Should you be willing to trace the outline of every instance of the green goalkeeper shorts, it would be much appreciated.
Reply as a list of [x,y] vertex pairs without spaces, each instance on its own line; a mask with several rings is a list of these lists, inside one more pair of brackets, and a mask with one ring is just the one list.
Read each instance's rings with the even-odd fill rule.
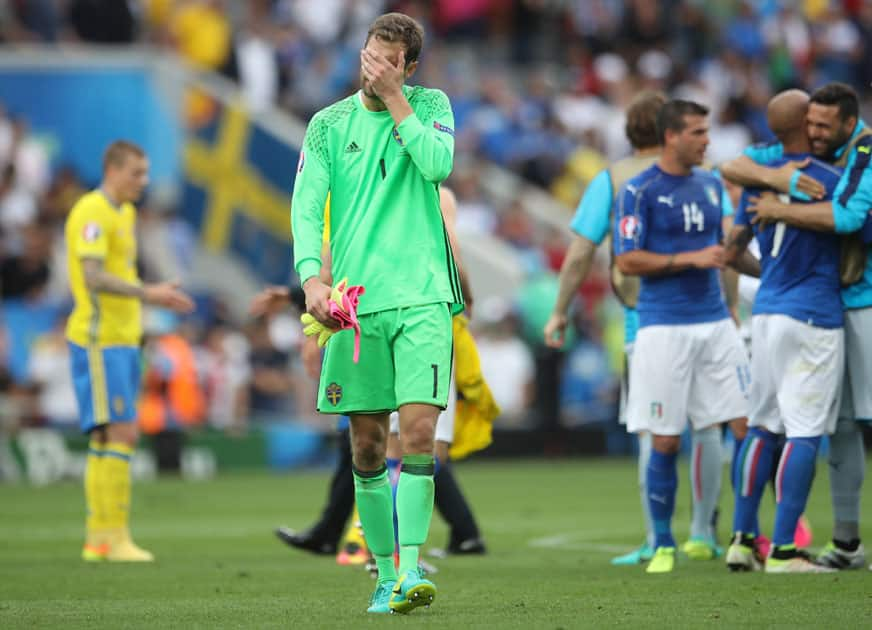
[[359,363],[353,363],[354,330],[344,330],[332,335],[326,347],[319,386],[318,411],[327,414],[360,414],[390,412],[408,403],[422,403],[446,408],[451,373],[453,342],[451,314],[448,303],[435,303],[426,305],[386,310],[360,316],[361,333]]

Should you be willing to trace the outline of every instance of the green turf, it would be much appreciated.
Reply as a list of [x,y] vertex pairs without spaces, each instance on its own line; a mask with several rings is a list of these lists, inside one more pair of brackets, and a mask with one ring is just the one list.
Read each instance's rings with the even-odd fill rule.
[[[444,628],[562,628],[611,626],[658,627],[739,626],[872,627],[872,572],[864,570],[833,575],[783,576],[729,573],[721,561],[681,563],[673,575],[648,576],[639,567],[610,567],[609,557],[640,542],[635,472],[630,460],[481,462],[458,465],[458,476],[473,503],[489,544],[489,556],[436,560],[441,572],[432,577],[440,590],[433,608],[402,617],[372,617],[363,613],[374,582],[359,568],[338,567],[332,558],[315,558],[283,546],[271,533],[275,525],[305,526],[314,519],[325,493],[327,472],[227,475],[210,482],[157,481],[134,486],[134,533],[139,543],[155,553],[159,561],[147,566],[87,565],[78,560],[82,531],[82,502],[79,484],[68,483],[49,487],[0,486],[0,628],[343,628],[410,625]],[[826,467],[821,465],[808,510],[818,546],[829,536],[830,516]],[[686,536],[689,496],[684,464],[675,533]],[[446,529],[437,519],[430,536],[434,544],[445,542]],[[725,490],[721,531],[725,538],[731,511]],[[771,495],[767,495],[761,522],[771,524]],[[865,539],[872,542],[872,528],[867,520]]]

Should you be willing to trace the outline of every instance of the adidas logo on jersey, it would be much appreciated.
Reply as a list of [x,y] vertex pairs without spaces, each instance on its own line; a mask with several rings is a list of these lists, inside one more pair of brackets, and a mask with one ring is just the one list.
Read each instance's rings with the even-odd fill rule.
[[355,141],[353,141],[345,148],[345,153],[352,153],[361,152],[362,150]]

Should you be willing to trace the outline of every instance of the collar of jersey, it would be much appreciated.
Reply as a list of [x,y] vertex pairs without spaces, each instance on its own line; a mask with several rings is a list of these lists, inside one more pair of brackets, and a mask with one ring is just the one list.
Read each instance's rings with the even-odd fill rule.
[[359,110],[366,114],[373,116],[382,117],[390,117],[390,113],[388,109],[380,111],[373,111],[368,109],[365,105],[362,99],[362,90],[358,90],[358,92],[356,93],[354,101]]
[[99,192],[113,209],[119,212],[121,211],[121,208],[108,194],[101,186],[98,190]]
[[840,158],[846,149],[857,136],[865,127],[864,122],[859,118],[855,127],[854,132],[847,142],[838,149],[835,153],[835,158]]

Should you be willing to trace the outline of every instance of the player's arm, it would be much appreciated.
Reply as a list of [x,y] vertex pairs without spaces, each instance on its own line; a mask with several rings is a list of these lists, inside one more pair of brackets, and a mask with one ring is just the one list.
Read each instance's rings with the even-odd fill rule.
[[326,132],[323,122],[317,114],[308,126],[298,164],[291,205],[291,223],[294,246],[294,266],[306,295],[307,311],[321,323],[331,327],[338,327],[338,323],[330,316],[328,303],[331,289],[319,276],[322,265],[321,252],[324,223],[324,209],[330,186],[330,171]]
[[747,250],[747,247],[753,237],[753,233],[749,225],[734,225],[731,230],[728,236],[725,244],[724,253],[725,263],[740,273],[746,275],[759,278],[761,272],[760,261]]
[[166,282],[151,284],[142,284],[128,282],[104,270],[103,260],[98,258],[82,258],[82,266],[86,285],[90,291],[137,298],[147,303],[165,307],[177,312],[186,313],[193,311],[194,304],[191,298],[179,289],[179,282]]
[[825,193],[825,187],[815,179],[803,173],[799,169],[808,164],[808,160],[788,162],[778,167],[765,166],[781,156],[780,144],[767,147],[750,147],[740,156],[720,165],[720,172],[725,178],[738,185],[745,187],[767,188],[790,194],[803,193],[813,199],[821,199]]
[[456,235],[456,221],[457,207],[455,194],[449,188],[442,186],[439,191],[441,212],[460,280],[461,289],[468,314],[471,315],[473,300],[472,290],[467,273],[461,259],[459,241]]
[[[751,196],[748,191],[743,191],[738,203],[738,207],[728,226],[725,218],[724,231],[727,235],[724,248],[725,263],[740,273],[754,277],[760,277],[760,261],[747,250],[748,245],[753,237],[753,231],[750,224],[750,218],[748,214],[748,207]],[[738,278],[736,278],[736,297],[738,303]],[[729,295],[726,284],[725,292]]]
[[568,312],[573,299],[579,288],[589,274],[597,247],[605,239],[609,229],[609,221],[613,197],[612,185],[608,170],[603,170],[595,176],[586,189],[580,201],[571,225],[574,235],[562,264],[559,276],[559,285],[557,298],[550,317],[543,330],[545,344],[551,347],[562,347],[566,328],[568,324]]
[[92,216],[70,246],[81,261],[85,285],[89,291],[131,297],[153,304],[163,306],[179,312],[189,312],[193,310],[194,304],[190,297],[178,289],[178,283],[143,284],[138,282],[129,282],[105,270],[104,261],[109,249],[109,232],[115,227],[104,223],[99,216]]
[[402,90],[406,75],[405,55],[401,50],[396,67],[383,56],[365,48],[361,53],[361,66],[365,76],[369,79],[373,88],[387,108],[395,122],[397,133],[413,162],[427,180],[436,183],[444,181],[450,173],[453,165],[454,143],[454,118],[447,95],[438,90],[431,90],[429,97],[436,100],[429,105],[427,119],[421,119],[416,115]]
[[626,275],[649,276],[655,276],[675,274],[692,268],[703,269],[709,269],[713,268],[722,269],[724,265],[723,247],[719,245],[712,245],[703,249],[672,254],[661,254],[645,250],[635,250],[616,256],[616,263],[621,272]]
[[626,185],[618,196],[618,209],[614,228],[615,262],[621,272],[626,275],[653,276],[674,274],[693,268],[723,268],[723,247],[719,245],[712,245],[700,250],[680,252],[672,254],[661,254],[646,249],[649,209],[645,194],[637,191],[634,186]]
[[749,206],[749,212],[756,212],[756,221],[776,222],[782,221],[798,228],[843,234],[852,233],[862,228],[872,207],[872,138],[868,137],[858,142],[836,187],[831,201],[813,203],[785,204],[773,195],[762,195]]

